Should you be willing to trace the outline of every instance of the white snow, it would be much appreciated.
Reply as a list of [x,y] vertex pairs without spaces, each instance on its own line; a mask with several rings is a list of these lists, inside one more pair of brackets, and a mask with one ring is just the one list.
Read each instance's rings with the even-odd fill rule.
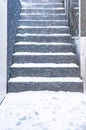
[[75,67],[75,68],[80,66],[76,65],[78,64],[72,63],[67,63],[69,64],[65,63],[60,64],[52,63],[15,63],[10,67],[20,67],[20,68],[24,67],[24,68],[28,67],[32,68],[33,67],[40,67],[41,68],[42,67],[47,68],[45,67],[56,68],[57,67],[64,68],[68,67],[68,68],[72,67],[70,68]]
[[38,92],[40,91],[33,92],[29,91],[30,92],[14,93],[8,93],[3,103],[1,104],[0,109],[0,130],[86,130],[86,97],[85,95],[81,93],[63,92],[58,92],[42,91]]
[[39,36],[37,37],[44,36],[62,36],[60,37],[68,36],[72,36],[69,34],[41,34],[37,35],[39,34],[33,34],[25,33],[23,34],[19,33],[15,35],[18,36]]
[[34,56],[43,55],[47,55],[56,56],[54,55],[59,56],[60,55],[61,56],[65,56],[76,55],[74,53],[70,52],[66,53],[68,52],[61,53],[63,52],[59,53],[61,52],[57,53],[53,52],[54,53],[50,52],[48,53],[44,52],[46,53],[34,52],[17,52],[12,55],[36,55]]
[[[36,2],[38,3],[31,2],[30,1],[28,6],[31,5],[53,5],[51,4],[56,5],[56,4],[59,5],[57,4],[62,5],[62,3],[48,3],[44,2],[46,3],[40,2],[41,3]],[[27,5],[27,2],[22,2],[22,5]],[[60,6],[60,8],[61,8],[61,7]]]
[[[28,29],[33,28],[39,28],[37,29],[42,28],[53,28],[62,29],[60,28],[64,29],[68,29],[70,27],[66,26],[26,26],[22,25],[24,26],[18,26],[17,28],[27,29],[28,27]],[[34,13],[34,15],[35,15],[35,14]]]
[[82,80],[78,77],[49,77],[51,78],[47,77],[16,77],[12,78],[8,81],[11,82],[82,82]]
[[18,42],[14,44],[17,45],[48,45],[46,46],[51,45],[66,45],[64,46],[73,45],[70,43],[60,43],[56,42],[55,44],[55,42],[47,43],[41,43],[37,42],[39,43],[35,42]]

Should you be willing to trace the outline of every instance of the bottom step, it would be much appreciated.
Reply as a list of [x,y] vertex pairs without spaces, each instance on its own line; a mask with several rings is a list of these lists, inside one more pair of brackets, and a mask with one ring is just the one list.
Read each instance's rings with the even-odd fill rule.
[[76,77],[75,78],[67,77],[54,78],[54,77],[49,78],[45,77],[37,77],[39,78],[35,77],[14,77],[16,78],[11,78],[8,82],[8,92],[14,92],[29,91],[27,90],[34,91],[48,90],[51,91],[64,91],[79,92],[83,92],[83,83],[81,79]]

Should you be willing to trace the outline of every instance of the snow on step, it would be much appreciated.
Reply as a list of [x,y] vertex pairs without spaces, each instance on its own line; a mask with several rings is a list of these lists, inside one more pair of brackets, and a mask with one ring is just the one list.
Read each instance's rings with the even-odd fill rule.
[[64,28],[70,28],[67,26],[19,26],[16,28],[59,28],[57,29]]
[[53,42],[49,43],[45,42],[47,43],[43,43],[31,42],[18,42],[14,44],[17,45],[73,45],[70,43],[61,43],[55,42],[57,43]]
[[[22,15],[23,16],[42,16],[42,14],[38,13],[40,14],[36,15],[35,12],[33,15],[31,14],[24,13],[20,13],[20,17]],[[59,14],[49,14],[45,15],[44,13],[44,16],[66,16],[65,13],[61,13]]]
[[[29,5],[53,5],[51,4],[56,5],[57,4],[62,5],[62,3],[46,3],[48,2],[44,3],[39,2],[41,3],[37,2],[38,3],[31,2],[33,3],[29,2]],[[27,5],[27,2],[22,2],[23,5]]]
[[37,37],[42,36],[55,36],[59,37],[60,35],[60,37],[67,36],[71,36],[71,34],[30,34],[26,33],[22,34],[19,33],[15,35],[18,36],[39,36]]
[[36,56],[41,55],[57,55],[57,56],[62,55],[65,56],[63,55],[67,56],[71,55],[75,55],[75,54],[71,52],[65,53],[44,53],[32,52],[17,52],[12,55],[38,55]]
[[[23,14],[22,10],[23,12],[25,9],[25,13],[29,11],[27,10],[33,11],[33,10],[37,11],[41,10],[40,11],[52,11],[50,12],[55,11],[64,11],[66,9],[62,7],[57,8],[53,8],[52,6],[52,9],[48,8],[42,8],[44,7],[39,8],[41,7],[36,8],[36,7],[31,8],[30,6],[30,8],[24,7],[22,9],[21,7],[21,11]],[[36,13],[36,12],[35,11],[35,13]],[[47,12],[47,13],[48,13],[49,12]]]
[[34,20],[32,21],[37,20],[59,20],[57,19],[62,20],[66,20],[66,16],[65,13],[55,14],[46,14],[48,15],[42,14],[44,15],[38,14],[39,15],[33,14],[34,15],[25,13],[20,13],[20,19],[23,19]]
[[82,80],[78,77],[49,77],[51,78],[47,77],[14,77],[16,78],[12,78],[8,81],[11,82],[82,82]]
[[31,7],[35,7],[33,6],[38,7],[39,7],[48,8],[46,7],[51,8],[49,7],[53,8],[52,7],[56,8],[63,7],[63,3],[56,3],[52,2],[54,3],[48,3],[50,2],[46,3],[48,2],[40,3],[42,2],[38,3],[31,3],[25,4],[27,3],[23,4],[22,3],[22,7],[25,7],[23,8],[28,7],[28,8]]
[[67,68],[65,67],[71,68],[69,67],[74,68],[78,67],[76,68],[80,67],[74,63],[62,64],[48,63],[25,63],[21,64],[15,63],[10,67],[15,68],[15,67],[18,68],[23,68],[21,67],[25,68],[29,68],[27,67],[33,68],[33,67],[37,68],[41,67],[40,68],[44,67],[42,68],[48,68],[46,67],[53,68],[59,67],[62,68]]

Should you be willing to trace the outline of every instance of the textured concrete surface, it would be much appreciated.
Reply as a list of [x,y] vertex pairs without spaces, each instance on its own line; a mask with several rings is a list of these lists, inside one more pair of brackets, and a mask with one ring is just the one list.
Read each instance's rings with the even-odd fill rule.
[[80,40],[81,40],[80,45],[81,51],[80,52],[81,56],[80,54],[81,66],[81,75],[83,79],[84,83],[84,89],[86,94],[86,37],[81,37]]
[[81,0],[81,36],[86,36],[86,0]]
[[18,21],[19,17],[20,9],[19,1],[17,0],[13,1],[15,0],[8,0],[8,20],[7,18],[8,22],[7,25],[8,23],[7,27],[8,26],[7,32],[8,30],[7,34],[8,32],[8,57],[7,55],[8,60],[7,58],[8,64],[8,80],[10,76],[10,69],[9,71],[10,66],[12,63],[12,55],[14,51],[14,45],[15,41],[16,29],[18,25]]

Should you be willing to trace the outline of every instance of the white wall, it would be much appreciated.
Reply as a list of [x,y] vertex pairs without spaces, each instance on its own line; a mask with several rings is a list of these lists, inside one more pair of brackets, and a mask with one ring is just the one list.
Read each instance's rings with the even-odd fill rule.
[[80,51],[81,55],[80,53],[81,65],[81,75],[83,79],[84,83],[84,89],[86,94],[86,37],[81,37],[80,40],[80,45],[81,53]]
[[6,77],[7,65],[7,0],[0,0],[0,104],[1,102],[5,96],[6,94],[6,87],[7,81]]

